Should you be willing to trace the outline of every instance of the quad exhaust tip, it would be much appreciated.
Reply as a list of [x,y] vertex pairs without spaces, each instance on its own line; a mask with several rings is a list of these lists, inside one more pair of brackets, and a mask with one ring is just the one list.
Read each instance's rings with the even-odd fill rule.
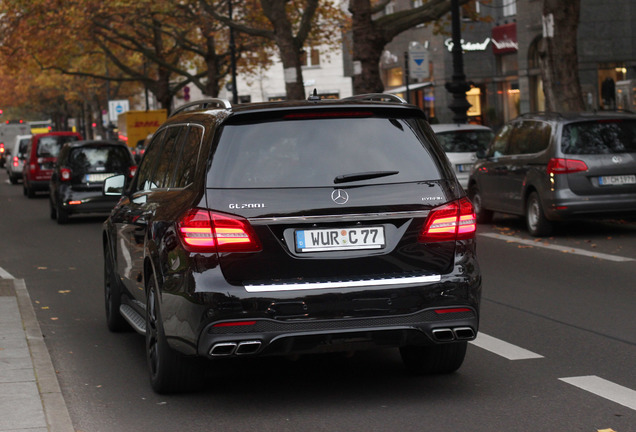
[[251,341],[233,342],[224,342],[215,344],[210,350],[209,354],[214,357],[223,357],[237,355],[237,356],[255,354],[260,348],[263,342],[256,340]]
[[443,328],[433,329],[432,333],[435,340],[441,342],[448,342],[456,340],[473,340],[476,336],[474,330],[470,327],[458,327],[454,328]]

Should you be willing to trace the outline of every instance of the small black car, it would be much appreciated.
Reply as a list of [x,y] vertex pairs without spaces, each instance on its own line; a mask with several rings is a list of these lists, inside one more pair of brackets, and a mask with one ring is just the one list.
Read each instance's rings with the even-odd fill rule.
[[127,146],[121,142],[101,141],[75,141],[64,145],[60,151],[50,182],[50,216],[60,224],[68,223],[69,215],[83,213],[109,213],[118,201],[118,197],[106,196],[101,192],[105,178],[120,174],[130,179],[134,174],[137,168],[132,155]]
[[156,392],[184,391],[203,384],[204,359],[360,350],[378,347],[399,347],[406,368],[415,373],[450,373],[462,366],[468,341],[475,338],[478,330],[481,278],[476,256],[474,210],[420,109],[394,96],[372,94],[337,101],[317,100],[232,106],[228,101],[216,99],[190,104],[171,116],[154,134],[131,186],[124,188],[124,175],[105,180],[105,194],[124,194],[104,225],[105,293],[107,325],[114,332],[131,326],[145,337],[151,384]]

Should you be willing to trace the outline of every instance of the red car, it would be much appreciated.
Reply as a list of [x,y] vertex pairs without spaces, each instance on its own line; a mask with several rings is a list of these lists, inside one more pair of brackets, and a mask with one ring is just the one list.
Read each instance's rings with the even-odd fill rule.
[[82,140],[82,136],[78,133],[74,132],[51,132],[49,133],[34,135],[27,149],[26,158],[23,168],[23,182],[24,194],[30,198],[34,197],[36,191],[49,191],[49,184],[57,158],[58,153],[63,145],[68,142]]

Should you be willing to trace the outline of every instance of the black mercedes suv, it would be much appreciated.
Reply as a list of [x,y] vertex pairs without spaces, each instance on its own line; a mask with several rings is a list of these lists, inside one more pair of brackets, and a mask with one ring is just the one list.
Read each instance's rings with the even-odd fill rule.
[[455,372],[462,364],[468,341],[475,338],[478,330],[481,278],[476,256],[474,210],[420,109],[394,96],[373,94],[333,101],[321,100],[235,105],[220,99],[204,100],[181,107],[155,132],[132,183],[125,188],[125,175],[106,179],[103,193],[122,196],[103,228],[106,315],[109,329],[118,332],[130,326],[144,335],[152,388],[159,393],[189,390],[202,384],[203,370],[219,358],[362,350],[374,347],[398,347],[407,370],[419,374]]

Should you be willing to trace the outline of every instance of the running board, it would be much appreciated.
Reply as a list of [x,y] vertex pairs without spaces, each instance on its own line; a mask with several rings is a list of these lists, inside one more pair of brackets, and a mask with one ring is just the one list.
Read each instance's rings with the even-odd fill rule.
[[133,328],[137,332],[142,335],[146,335],[146,325],[145,318],[143,317],[136,311],[130,306],[126,304],[121,304],[119,311],[122,316]]

